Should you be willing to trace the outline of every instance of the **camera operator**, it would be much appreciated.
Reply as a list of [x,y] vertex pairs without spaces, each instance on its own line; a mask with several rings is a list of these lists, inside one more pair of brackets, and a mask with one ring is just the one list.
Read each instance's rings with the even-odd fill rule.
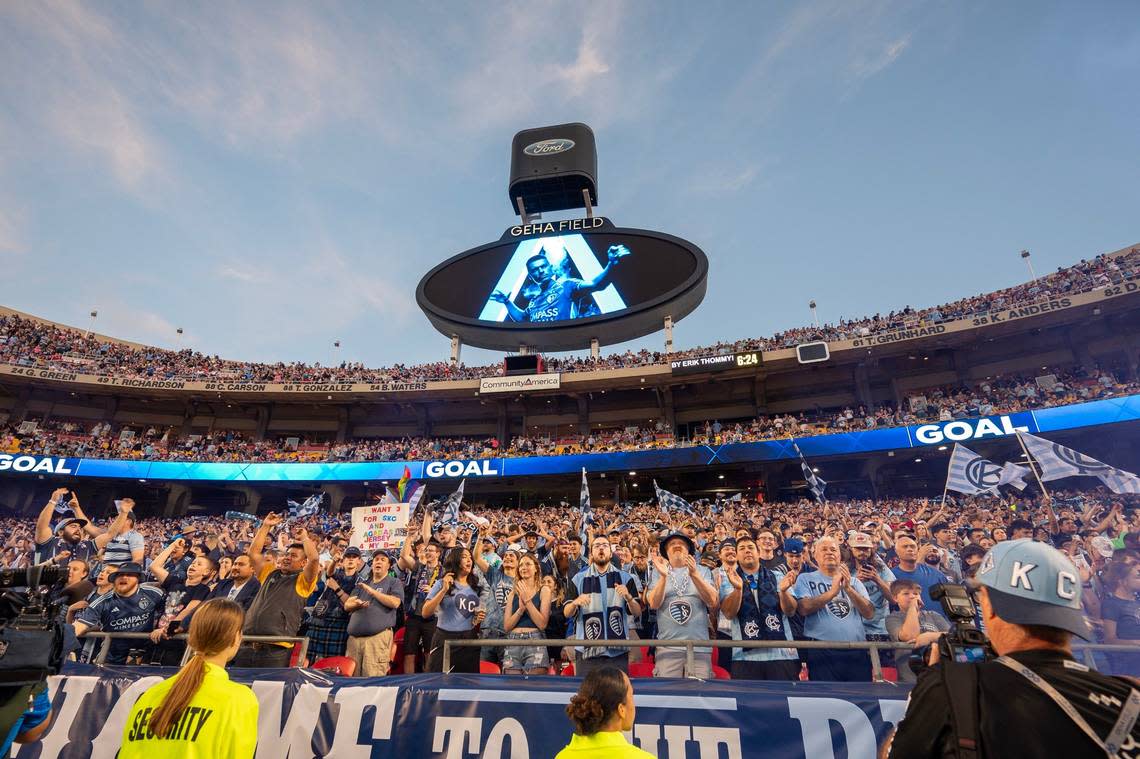
[[[1103,675],[1074,660],[1071,649],[1071,635],[1088,639],[1091,634],[1081,612],[1081,581],[1076,567],[1058,550],[1027,538],[999,543],[984,557],[972,585],[977,588],[985,626],[998,659],[965,665],[951,638],[931,647],[931,667],[922,673],[911,695],[906,713],[884,754],[893,757],[1013,757],[1132,756],[1140,746],[1140,730],[1135,723],[1140,712],[1140,691],[1127,680]],[[956,661],[945,662],[949,652]]]

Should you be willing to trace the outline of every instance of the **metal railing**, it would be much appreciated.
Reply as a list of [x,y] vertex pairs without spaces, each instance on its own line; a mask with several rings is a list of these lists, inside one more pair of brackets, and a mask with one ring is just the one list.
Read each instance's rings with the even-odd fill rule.
[[[143,640],[151,644],[150,633],[138,632],[121,632],[113,633],[97,631],[85,632],[81,639],[100,639],[104,641],[92,663],[99,665],[105,664],[111,645],[106,641],[115,640]],[[242,643],[286,643],[293,644],[300,643],[300,649],[297,658],[298,666],[306,660],[309,644],[309,637],[291,637],[256,635],[242,635]],[[176,634],[162,640],[188,641],[188,634]],[[187,643],[180,665],[186,663],[192,653]]]
[[[909,653],[915,649],[911,644],[891,641],[854,641],[774,640],[742,641],[721,639],[705,640],[596,640],[564,639],[489,639],[459,639],[443,641],[442,671],[446,673],[451,671],[451,650],[453,646],[502,648],[509,647],[549,647],[662,648],[685,648],[685,671],[693,672],[696,659],[695,648],[728,648],[761,649],[784,648],[818,650],[867,650],[870,657],[873,682],[884,682],[880,650],[903,650]],[[1124,644],[1074,644],[1074,654],[1080,652],[1085,663],[1091,668],[1097,668],[1093,652],[1130,652],[1140,656],[1140,647]]]

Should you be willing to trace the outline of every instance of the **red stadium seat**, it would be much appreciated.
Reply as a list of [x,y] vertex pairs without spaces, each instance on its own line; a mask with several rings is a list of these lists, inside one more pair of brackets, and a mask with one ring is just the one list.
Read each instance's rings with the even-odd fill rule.
[[349,677],[353,676],[356,668],[356,663],[353,659],[343,656],[329,656],[321,659],[311,665],[310,669],[325,671],[342,676]]
[[723,680],[727,680],[731,679],[730,673],[722,667],[714,665],[712,669],[715,679]]
[[493,662],[487,661],[480,661],[480,674],[501,674],[501,669],[499,665]]
[[392,648],[392,660],[390,668],[390,674],[403,674],[405,628],[401,627],[395,631]]
[[642,646],[640,649],[642,661],[646,661],[651,663],[654,662],[654,658],[649,652],[649,646]]
[[301,645],[299,641],[293,645],[289,665],[290,668],[297,666],[300,653],[300,649]]
[[653,677],[654,664],[650,662],[639,662],[629,664],[629,671],[628,673],[630,678],[649,677]]
[[574,676],[575,674],[574,665],[570,662],[560,673],[561,676]]
[[882,668],[883,678],[889,682],[898,682],[898,669],[894,667],[883,666]]

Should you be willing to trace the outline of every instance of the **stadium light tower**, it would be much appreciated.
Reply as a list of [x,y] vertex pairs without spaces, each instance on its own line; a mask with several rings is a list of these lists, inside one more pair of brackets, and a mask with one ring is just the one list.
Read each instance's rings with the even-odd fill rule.
[[809,308],[811,312],[813,324],[817,329],[819,327],[819,323],[817,311],[817,305],[815,299],[809,301]]
[[98,310],[92,310],[89,314],[90,319],[90,323],[89,327],[85,333],[84,338],[88,338],[93,331],[98,314]]
[[1034,270],[1031,260],[1031,255],[1028,250],[1022,249],[1019,256],[1025,261],[1032,280],[1036,282],[1037,276]]

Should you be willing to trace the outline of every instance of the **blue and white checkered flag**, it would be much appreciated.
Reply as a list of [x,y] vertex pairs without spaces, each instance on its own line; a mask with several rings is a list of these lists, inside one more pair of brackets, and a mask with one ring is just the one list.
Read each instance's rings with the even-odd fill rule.
[[693,514],[692,506],[686,500],[679,496],[668,491],[661,489],[654,479],[653,483],[659,504],[662,509],[667,512],[671,512],[675,511],[687,514]]
[[807,485],[817,502],[823,502],[825,498],[826,481],[816,475],[804,457],[797,444],[792,443],[800,459],[801,468],[805,478]]
[[586,470],[583,466],[582,471],[582,480],[581,484],[579,509],[581,513],[583,521],[583,525],[594,523],[594,518],[588,486],[586,474]]
[[300,504],[291,500],[287,500],[288,509],[291,518],[304,518],[315,514],[319,512],[319,507],[324,497],[324,492],[312,495]]

